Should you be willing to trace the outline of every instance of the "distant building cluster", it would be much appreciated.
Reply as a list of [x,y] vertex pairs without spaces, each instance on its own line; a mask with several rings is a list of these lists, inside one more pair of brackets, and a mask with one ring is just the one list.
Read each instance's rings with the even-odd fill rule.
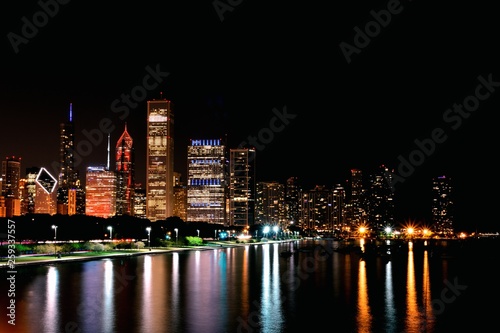
[[[303,188],[301,179],[291,176],[283,183],[276,181],[256,181],[256,150],[252,147],[227,147],[225,140],[218,138],[191,139],[187,151],[187,174],[184,182],[182,173],[174,172],[174,113],[169,99],[147,101],[147,135],[146,182],[145,187],[135,182],[135,168],[134,139],[130,136],[125,123],[123,133],[114,145],[114,168],[111,170],[111,143],[108,136],[108,159],[106,165],[87,166],[85,176],[85,189],[81,183],[81,178],[75,167],[75,160],[82,157],[77,155],[72,105],[70,104],[68,120],[60,125],[59,161],[52,166],[53,176],[46,167],[29,167],[21,176],[21,157],[10,156],[2,160],[0,184],[0,217],[11,217],[29,214],[69,215],[80,214],[105,218],[127,215],[147,219],[153,222],[176,216],[186,222],[204,222],[223,226],[248,228],[257,225],[277,226],[282,230],[299,229],[307,234],[334,236],[352,235],[361,226],[365,226],[375,233],[382,233],[395,226],[394,193],[386,177],[392,171],[382,164],[375,173],[365,176],[359,168],[351,170],[350,179],[344,184],[338,184],[332,188],[321,185],[311,188]],[[453,235],[453,189],[451,179],[445,175],[432,179],[432,232],[444,236]]]

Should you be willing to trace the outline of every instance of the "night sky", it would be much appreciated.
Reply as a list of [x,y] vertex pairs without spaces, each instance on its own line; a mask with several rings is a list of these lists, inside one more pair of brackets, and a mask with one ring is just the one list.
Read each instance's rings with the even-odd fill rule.
[[[0,22],[3,34],[0,82],[0,156],[21,156],[23,169],[34,166],[49,166],[58,158],[59,124],[66,120],[70,102],[73,106],[77,142],[87,139],[83,133],[98,133],[101,120],[111,120],[111,145],[116,143],[126,123],[135,145],[137,182],[145,182],[146,100],[163,97],[172,100],[175,116],[175,170],[186,176],[186,151],[190,138],[227,138],[229,148],[236,147],[250,136],[259,137],[257,152],[257,179],[263,181],[284,181],[291,176],[300,177],[306,186],[345,184],[351,168],[360,168],[367,174],[382,164],[398,170],[402,165],[401,158],[408,159],[424,149],[415,141],[427,143],[428,154],[395,187],[398,220],[429,221],[431,178],[444,174],[453,177],[456,193],[456,224],[459,229],[497,230],[498,218],[494,212],[497,198],[494,194],[499,185],[493,144],[496,140],[500,82],[497,11],[490,4],[420,1],[347,1],[328,3],[241,1],[155,2],[101,4],[47,1],[45,9],[37,1],[5,2]],[[106,138],[96,134],[90,154],[78,167],[83,176],[86,166],[107,163]],[[122,96],[134,94],[137,98],[126,105]],[[466,103],[471,112],[458,105]],[[29,28],[36,21],[35,30]]]

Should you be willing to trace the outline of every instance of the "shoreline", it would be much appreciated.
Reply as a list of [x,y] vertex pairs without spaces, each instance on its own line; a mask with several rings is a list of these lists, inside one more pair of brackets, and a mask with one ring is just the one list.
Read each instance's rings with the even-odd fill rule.
[[[125,257],[152,254],[161,254],[173,252],[209,250],[215,250],[223,248],[229,248],[243,246],[268,244],[271,243],[282,243],[287,242],[300,241],[300,239],[286,240],[249,243],[226,243],[222,242],[210,243],[214,245],[207,245],[187,247],[152,248],[148,249],[136,250],[136,252],[112,253],[105,253],[94,255],[84,256],[73,256],[70,254],[58,258],[52,255],[47,255],[47,259],[27,261],[18,261],[16,260],[22,257],[28,257],[31,255],[24,255],[16,257],[13,265],[9,265],[8,258],[1,258],[6,261],[0,263],[0,269],[12,270],[20,266],[43,265],[48,265],[56,263],[62,263],[80,261],[86,261],[97,260],[107,258]],[[113,250],[117,252],[121,250]]]

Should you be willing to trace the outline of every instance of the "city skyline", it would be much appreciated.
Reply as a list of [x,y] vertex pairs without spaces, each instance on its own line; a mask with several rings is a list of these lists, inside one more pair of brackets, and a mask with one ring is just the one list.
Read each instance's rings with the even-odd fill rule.
[[[362,33],[370,23],[383,21],[388,2],[358,4],[339,3],[335,12],[291,4],[240,4],[221,16],[210,2],[198,5],[171,4],[165,17],[152,5],[93,8],[89,5],[75,3],[59,4],[58,11],[15,51],[9,33],[22,36],[24,21],[33,21],[34,14],[44,9],[35,2],[9,5],[9,17],[3,20],[4,43],[0,101],[4,126],[0,134],[0,157],[16,155],[22,158],[22,172],[29,167],[47,167],[58,158],[59,125],[66,120],[69,103],[73,103],[76,141],[85,139],[84,131],[98,130],[103,119],[111,119],[111,142],[116,143],[126,123],[136,150],[137,180],[144,184],[145,166],[146,100],[164,98],[171,100],[176,118],[175,154],[178,166],[185,162],[189,140],[228,137],[228,147],[236,147],[253,136],[258,138],[257,161],[257,179],[264,181],[285,181],[287,177],[298,176],[313,186],[317,184],[331,187],[348,179],[350,169],[357,168],[368,173],[382,163],[397,169],[412,154],[424,153],[422,163],[408,170],[396,187],[402,216],[418,219],[430,213],[430,202],[423,198],[429,195],[433,176],[450,175],[456,184],[458,224],[495,227],[495,218],[486,207],[494,205],[494,198],[486,195],[499,182],[490,172],[496,123],[490,119],[498,107],[498,85],[500,72],[496,72],[498,55],[494,47],[493,23],[488,17],[495,11],[457,4],[430,8],[421,2],[401,2],[389,19],[363,43]],[[107,163],[107,138],[104,134],[79,169],[81,180],[86,166]],[[283,122],[275,122],[286,110],[289,117]],[[473,112],[453,106],[468,103]],[[187,176],[183,166],[174,170]],[[468,20],[474,14],[481,20]]]

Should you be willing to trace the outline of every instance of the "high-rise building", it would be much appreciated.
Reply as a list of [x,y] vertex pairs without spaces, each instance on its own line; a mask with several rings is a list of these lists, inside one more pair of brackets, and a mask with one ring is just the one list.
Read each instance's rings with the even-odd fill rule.
[[221,139],[211,139],[195,140],[191,139],[187,154],[188,162],[187,199],[187,222],[204,222],[224,225],[226,222],[227,175],[226,154],[226,147]]
[[9,157],[2,161],[1,173],[2,183],[2,195],[6,197],[10,197],[20,199],[19,187],[19,183],[21,176],[21,158],[13,156]]
[[299,226],[300,216],[300,212],[301,208],[300,203],[301,194],[302,190],[299,179],[296,177],[289,177],[286,182],[285,187],[285,217],[289,224],[292,225]]
[[368,192],[368,223],[372,232],[378,233],[383,232],[386,227],[393,227],[395,222],[395,212],[394,193],[391,187],[393,183],[390,179],[386,178],[394,173],[386,165],[382,165],[371,175],[370,175]]
[[301,213],[302,215],[301,221],[303,221],[301,226],[306,233],[311,236],[319,234],[333,234],[334,230],[334,200],[333,191],[325,186],[321,185],[316,185],[314,189],[306,191],[303,191],[301,203],[302,207]]
[[55,177],[49,173],[46,169],[42,167],[39,171],[36,177],[35,181],[36,185],[35,206],[35,214],[46,214],[53,215],[57,213],[57,181]]
[[186,184],[182,181],[180,173],[174,171],[174,204],[173,215],[178,217],[184,221],[187,221],[187,188]]
[[256,162],[256,150],[253,148],[236,148],[230,149],[229,166],[229,226],[249,227],[254,225],[255,221],[255,196],[256,172],[255,168]]
[[442,237],[452,237],[454,233],[454,229],[453,225],[454,215],[453,187],[451,178],[444,175],[432,179],[432,226],[433,232]]
[[147,101],[147,171],[146,188],[147,198],[146,200],[147,218],[153,222],[159,220],[164,220],[173,215],[174,195],[173,196],[174,184],[174,115],[171,106],[171,101],[164,99],[160,100],[153,100]]
[[17,216],[21,215],[21,199],[20,186],[21,172],[20,174],[21,166],[21,158],[13,156],[11,157],[6,157],[6,159],[2,161],[1,171],[2,185],[2,195],[5,201],[6,217],[10,217]]
[[146,189],[142,188],[140,184],[135,184],[134,195],[133,194],[134,202],[133,207],[134,211],[133,216],[138,218],[145,219],[147,218],[146,213]]
[[362,217],[364,209],[363,208],[363,178],[362,171],[358,169],[351,169],[351,192],[349,201],[351,205],[352,212],[351,217],[351,224],[353,227],[358,226],[362,223]]
[[86,211],[86,215],[107,218],[114,216],[116,213],[116,175],[114,171],[110,171],[106,167],[96,166],[90,166],[87,168],[86,179],[86,201],[85,205]]
[[125,125],[124,131],[118,140],[116,146],[116,174],[117,178],[116,201],[116,215],[133,215],[134,211],[133,207],[134,199],[135,174],[134,155],[133,140],[127,131],[127,126]]
[[25,183],[23,194],[23,200],[21,208],[21,214],[31,214],[35,213],[36,191],[36,179],[39,172],[40,168],[36,167],[26,168]]
[[267,182],[257,182],[256,185],[255,224],[259,224],[273,226],[277,226],[281,229],[285,229],[289,227],[285,216],[285,186],[277,181],[269,181]]
[[84,199],[83,195],[71,195],[74,201],[69,200],[70,196],[69,191],[73,190],[77,192],[83,192],[80,185],[79,176],[78,172],[75,168],[75,131],[73,119],[73,114],[72,103],[70,103],[68,120],[60,124],[59,170],[59,176],[57,194],[57,212],[60,214],[66,215],[71,212],[75,212],[80,214],[84,214]]

